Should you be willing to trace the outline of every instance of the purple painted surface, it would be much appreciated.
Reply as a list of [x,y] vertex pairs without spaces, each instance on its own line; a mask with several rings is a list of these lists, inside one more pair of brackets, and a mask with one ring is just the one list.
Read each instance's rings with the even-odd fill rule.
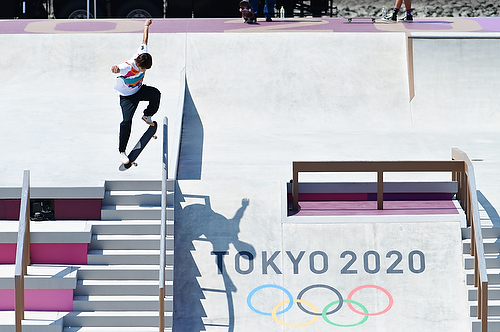
[[473,20],[479,23],[484,31],[496,32],[500,32],[500,23],[499,21],[500,17],[484,17],[482,18],[468,18],[469,20]]
[[[500,17],[466,18],[455,17],[451,18],[420,18],[416,17],[413,23],[374,23],[370,21],[360,20],[349,23],[343,18],[300,18],[280,20],[276,19],[272,22],[259,21],[258,24],[244,24],[241,18],[223,18],[169,19],[155,19],[150,33],[204,33],[245,32],[263,32],[267,33],[274,32],[320,31],[329,32],[377,32],[400,31],[409,32],[428,31],[451,32],[455,31],[462,32],[500,32]],[[0,34],[66,33],[79,33],[92,32],[115,33],[138,32],[142,31],[142,20],[118,19],[100,20],[0,20]]]
[[406,29],[413,31],[453,31],[452,21],[444,19],[433,19],[435,20],[428,19],[424,20],[423,19],[419,20],[415,20],[411,23],[403,23]]
[[437,201],[384,201],[384,210],[377,210],[377,202],[373,201],[346,201],[314,202],[303,202],[299,201],[300,211],[294,214],[296,216],[338,216],[361,215],[368,215],[372,216],[379,215],[419,215],[442,214],[459,214],[453,201],[445,201],[439,200]]
[[70,22],[58,23],[54,29],[54,30],[59,31],[86,31],[90,32],[95,31],[110,31],[116,29],[117,24],[113,22],[106,22],[98,21],[91,24],[86,23],[82,23],[78,21]]

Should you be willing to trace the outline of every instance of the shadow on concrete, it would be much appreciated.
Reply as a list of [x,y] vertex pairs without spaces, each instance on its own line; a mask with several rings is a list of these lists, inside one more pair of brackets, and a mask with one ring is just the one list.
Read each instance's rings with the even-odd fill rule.
[[203,152],[204,130],[202,123],[195,104],[190,93],[189,87],[188,87],[186,82],[182,127],[181,143],[179,157],[178,171],[177,180],[197,180],[201,179],[202,159]]
[[[246,198],[242,199],[241,206],[232,218],[228,218],[212,210],[209,196],[199,195],[183,195],[177,185],[176,192],[176,211],[174,273],[174,317],[173,330],[180,332],[190,332],[205,331],[211,327],[217,327],[230,332],[234,332],[234,314],[233,293],[237,291],[236,287],[227,272],[223,257],[229,254],[229,245],[232,244],[238,252],[242,253],[243,258],[252,259],[256,256],[254,246],[239,240],[238,235],[240,231],[239,224],[250,201]],[[224,289],[202,288],[198,282],[197,277],[203,277],[193,255],[196,250],[194,241],[211,242],[214,266],[223,282]],[[227,306],[227,323],[217,324],[205,324],[202,319],[207,316],[201,300],[205,298],[205,294],[210,294],[211,292],[225,294]],[[181,207],[186,202],[186,198],[205,202],[188,205]],[[223,302],[220,307],[225,307]]]
[[478,201],[484,209],[492,223],[494,227],[500,227],[500,217],[496,209],[482,193],[479,189],[477,192]]

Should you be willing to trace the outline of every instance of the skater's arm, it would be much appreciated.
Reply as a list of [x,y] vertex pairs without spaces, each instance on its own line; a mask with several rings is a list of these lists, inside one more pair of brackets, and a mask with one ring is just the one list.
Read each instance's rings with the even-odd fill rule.
[[148,41],[149,27],[152,23],[152,19],[147,19],[145,22],[143,36],[143,40],[142,44],[143,44],[147,45]]

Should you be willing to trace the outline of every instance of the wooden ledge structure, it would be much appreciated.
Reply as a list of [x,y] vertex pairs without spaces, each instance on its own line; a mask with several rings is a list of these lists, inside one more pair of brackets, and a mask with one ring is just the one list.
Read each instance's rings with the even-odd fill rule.
[[377,172],[377,209],[383,210],[384,176],[384,172],[451,172],[453,175],[465,172],[466,168],[465,162],[460,160],[451,160],[449,161],[331,161],[309,162],[305,161],[293,162],[292,197],[292,211],[298,211],[299,207],[298,201],[299,185],[299,173],[310,172]]

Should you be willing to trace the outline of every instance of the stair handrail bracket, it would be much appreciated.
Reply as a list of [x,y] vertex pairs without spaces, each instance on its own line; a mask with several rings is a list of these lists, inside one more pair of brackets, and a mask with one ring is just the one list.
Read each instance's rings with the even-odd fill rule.
[[452,148],[452,159],[457,160],[461,160],[465,162],[465,171],[459,174],[454,174],[454,180],[457,180],[459,184],[459,190],[458,197],[461,205],[465,212],[468,224],[471,228],[471,238],[470,255],[474,257],[474,286],[478,288],[478,297],[477,316],[481,322],[481,332],[487,332],[488,322],[488,279],[486,267],[486,263],[483,240],[480,221],[479,208],[476,188],[474,167],[466,154],[461,149]]
[[25,169],[23,179],[23,185],[21,195],[21,199],[19,223],[16,253],[14,277],[15,285],[15,332],[22,332],[22,320],[24,320],[25,305],[24,300],[24,277],[27,273],[27,266],[29,266],[31,262],[30,255],[30,171]]

